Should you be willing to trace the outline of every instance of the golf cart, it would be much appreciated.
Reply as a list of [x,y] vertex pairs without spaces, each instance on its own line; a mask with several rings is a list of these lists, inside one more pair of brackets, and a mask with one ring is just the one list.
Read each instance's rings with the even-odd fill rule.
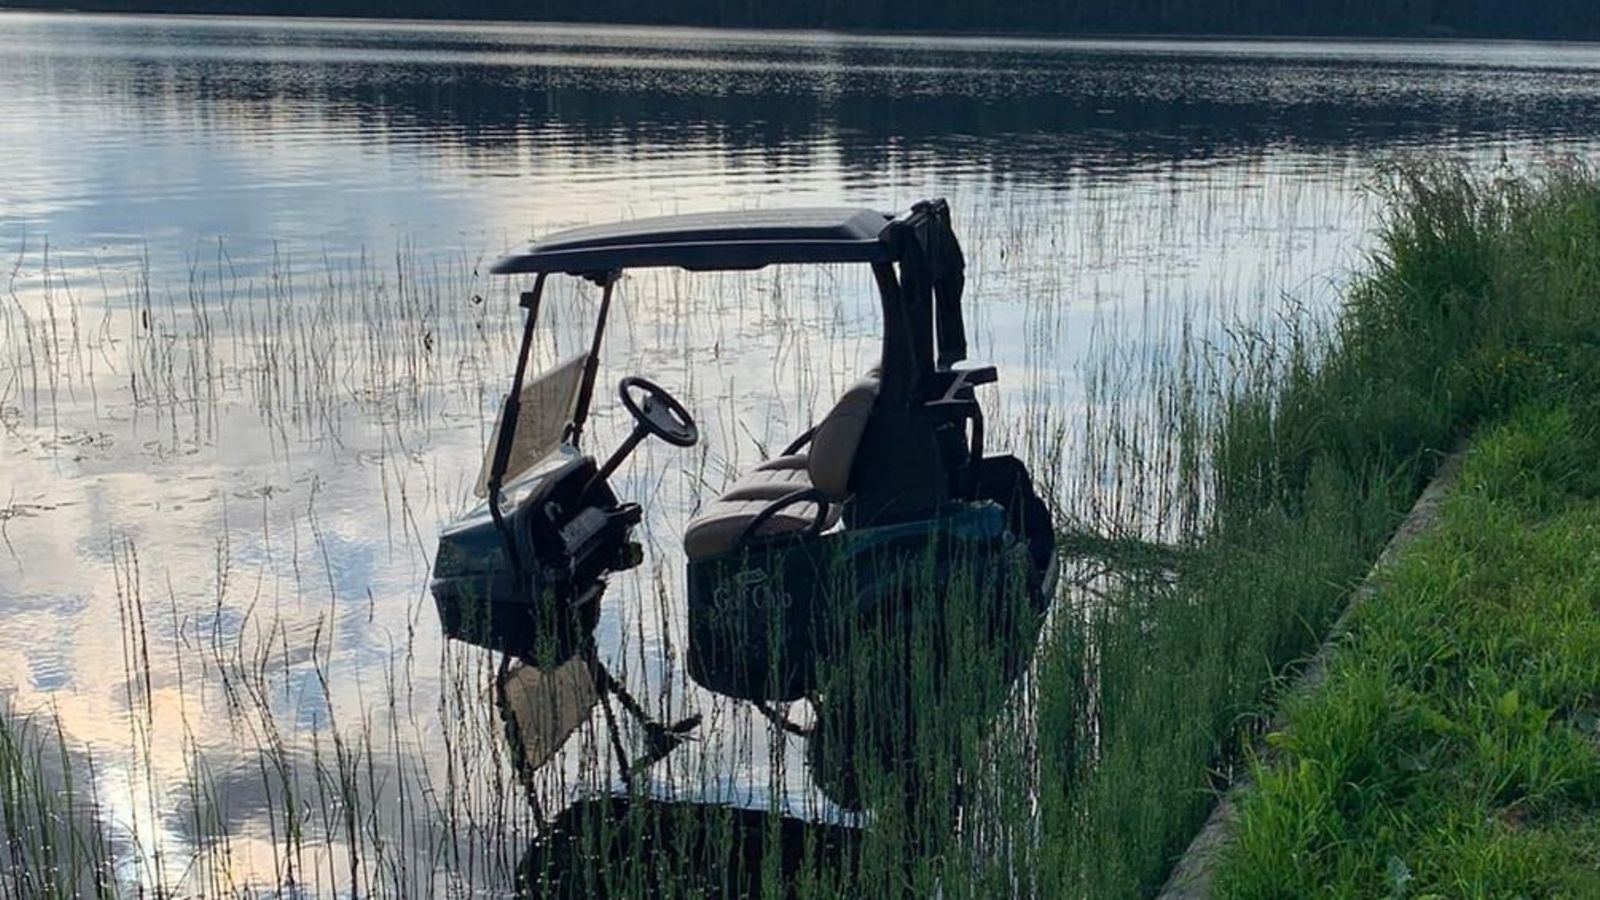
[[[961,307],[965,263],[944,201],[924,201],[898,217],[861,209],[792,209],[675,216],[564,231],[498,261],[494,273],[535,277],[521,301],[527,312],[514,376],[478,484],[483,503],[441,533],[432,589],[446,634],[526,659],[568,657],[595,625],[606,576],[638,565],[641,551],[631,538],[641,507],[618,498],[608,479],[647,436],[688,448],[699,440],[696,422],[681,402],[643,376],[622,378],[618,398],[636,422],[632,432],[602,463],[581,449],[615,285],[627,269],[752,270],[778,264],[869,264],[880,292],[883,331],[880,363],[842,394],[827,415],[773,458],[760,463],[686,522],[688,673],[713,692],[766,703],[816,696],[828,669],[866,620],[880,624],[927,594],[960,584],[987,592],[1025,595],[1038,614],[1054,590],[1055,542],[1049,514],[1022,462],[986,452],[984,415],[975,390],[998,379],[992,366],[958,366],[968,353]],[[582,277],[602,288],[590,349],[531,379],[527,371],[544,285],[552,274]]]

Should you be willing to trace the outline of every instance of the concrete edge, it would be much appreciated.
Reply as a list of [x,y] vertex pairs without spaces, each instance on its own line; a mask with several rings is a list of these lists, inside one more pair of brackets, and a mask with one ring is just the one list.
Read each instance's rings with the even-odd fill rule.
[[[1378,591],[1381,575],[1399,553],[1437,523],[1443,502],[1456,485],[1469,445],[1464,439],[1443,459],[1434,476],[1390,538],[1368,574],[1352,593],[1349,601],[1317,651],[1305,665],[1283,696],[1310,693],[1325,681],[1330,663],[1356,611]],[[1175,865],[1157,900],[1204,900],[1209,899],[1214,860],[1231,839],[1236,822],[1238,804],[1251,788],[1250,772],[1242,770],[1218,800],[1205,823]],[[1280,702],[1267,731],[1282,731],[1286,726]],[[1257,757],[1268,762],[1276,754],[1262,742],[1255,746]]]

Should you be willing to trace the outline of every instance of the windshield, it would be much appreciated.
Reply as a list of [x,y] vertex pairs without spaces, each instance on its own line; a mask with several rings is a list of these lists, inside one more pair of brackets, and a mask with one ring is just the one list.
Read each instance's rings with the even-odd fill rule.
[[[517,418],[504,480],[509,482],[558,448],[572,415],[588,354],[580,352],[527,381],[520,394],[521,410]],[[479,498],[487,497],[489,473],[504,421],[497,419],[479,474],[475,491]]]

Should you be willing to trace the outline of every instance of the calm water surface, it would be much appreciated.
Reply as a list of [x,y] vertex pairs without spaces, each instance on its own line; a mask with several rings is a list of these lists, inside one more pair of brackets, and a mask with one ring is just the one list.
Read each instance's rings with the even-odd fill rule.
[[[0,682],[16,711],[53,711],[75,760],[94,760],[100,808],[125,857],[120,877],[203,892],[284,878],[286,817],[339,787],[329,761],[334,736],[368,749],[361,790],[374,813],[356,855],[413,860],[362,876],[390,889],[499,891],[532,826],[484,688],[493,660],[441,642],[425,586],[437,529],[465,507],[512,350],[515,287],[485,278],[486,262],[517,242],[555,228],[672,211],[824,203],[900,208],[925,195],[950,197],[968,251],[975,356],[1001,363],[1004,381],[991,416],[1002,442],[1031,458],[1061,508],[1084,520],[1142,514],[1097,496],[1097,475],[1076,465],[1089,358],[1157,356],[1181,322],[1271,321],[1285,308],[1325,312],[1371,238],[1374,172],[1393,154],[1446,152],[1488,165],[1591,152],[1600,142],[1600,49],[1562,45],[1099,42],[897,39],[645,29],[0,15],[0,254],[5,260],[0,358]],[[763,452],[782,445],[870,361],[877,325],[869,281],[859,273],[822,269],[726,276],[642,273],[628,280],[601,384],[638,371],[679,392],[701,419],[705,442],[690,452],[649,445],[621,473],[619,493],[648,502],[645,565],[614,580],[599,633],[607,666],[664,719],[703,713],[702,738],[648,773],[653,793],[779,806],[810,819],[849,818],[811,784],[801,752],[741,705],[700,692],[680,672],[683,519]],[[596,713],[544,773],[541,812],[618,784]],[[349,842],[316,814],[295,863],[299,883],[327,887],[343,880]],[[566,288],[538,352],[547,360],[569,351],[592,294]],[[603,452],[627,429],[608,402],[591,438]],[[194,857],[225,860],[226,884],[195,873]]]

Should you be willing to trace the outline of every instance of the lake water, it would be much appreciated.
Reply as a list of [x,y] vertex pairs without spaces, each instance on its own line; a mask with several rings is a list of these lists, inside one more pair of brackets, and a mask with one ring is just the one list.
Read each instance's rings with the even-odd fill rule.
[[[426,586],[437,529],[466,507],[515,340],[517,287],[487,277],[487,263],[518,242],[557,228],[667,212],[827,203],[899,209],[924,196],[948,196],[967,249],[974,356],[1001,364],[1003,384],[990,415],[997,437],[1030,459],[1064,515],[1138,520],[1142,498],[1107,503],[1078,446],[1095,360],[1148,358],[1186,321],[1205,334],[1235,320],[1267,325],[1289,308],[1324,316],[1371,243],[1378,171],[1394,155],[1444,153],[1490,167],[1591,153],[1600,143],[1600,48],[1533,44],[957,40],[618,28],[0,14],[0,257],[6,261],[0,323],[0,683],[15,712],[55,716],[72,760],[93,767],[97,806],[122,854],[118,878],[203,893],[294,878],[310,891],[343,882],[349,839],[309,811],[339,786],[334,738],[363,749],[361,790],[373,815],[357,837],[356,857],[412,860],[357,876],[389,891],[500,891],[530,827],[486,689],[494,661],[441,640]],[[869,363],[877,328],[869,278],[825,268],[723,276],[644,272],[626,281],[600,384],[639,372],[678,392],[700,419],[705,441],[691,452],[648,444],[619,474],[619,494],[648,502],[645,565],[614,580],[599,631],[605,665],[662,719],[704,714],[701,739],[645,774],[652,793],[778,807],[812,819],[849,819],[811,784],[802,755],[741,704],[701,692],[680,671],[684,517],[766,450],[783,445]],[[619,784],[596,713],[545,773],[541,812]],[[569,350],[591,293],[563,287],[540,360]],[[603,393],[591,446],[613,447],[628,423]],[[286,821],[305,814],[306,844],[287,851]]]

